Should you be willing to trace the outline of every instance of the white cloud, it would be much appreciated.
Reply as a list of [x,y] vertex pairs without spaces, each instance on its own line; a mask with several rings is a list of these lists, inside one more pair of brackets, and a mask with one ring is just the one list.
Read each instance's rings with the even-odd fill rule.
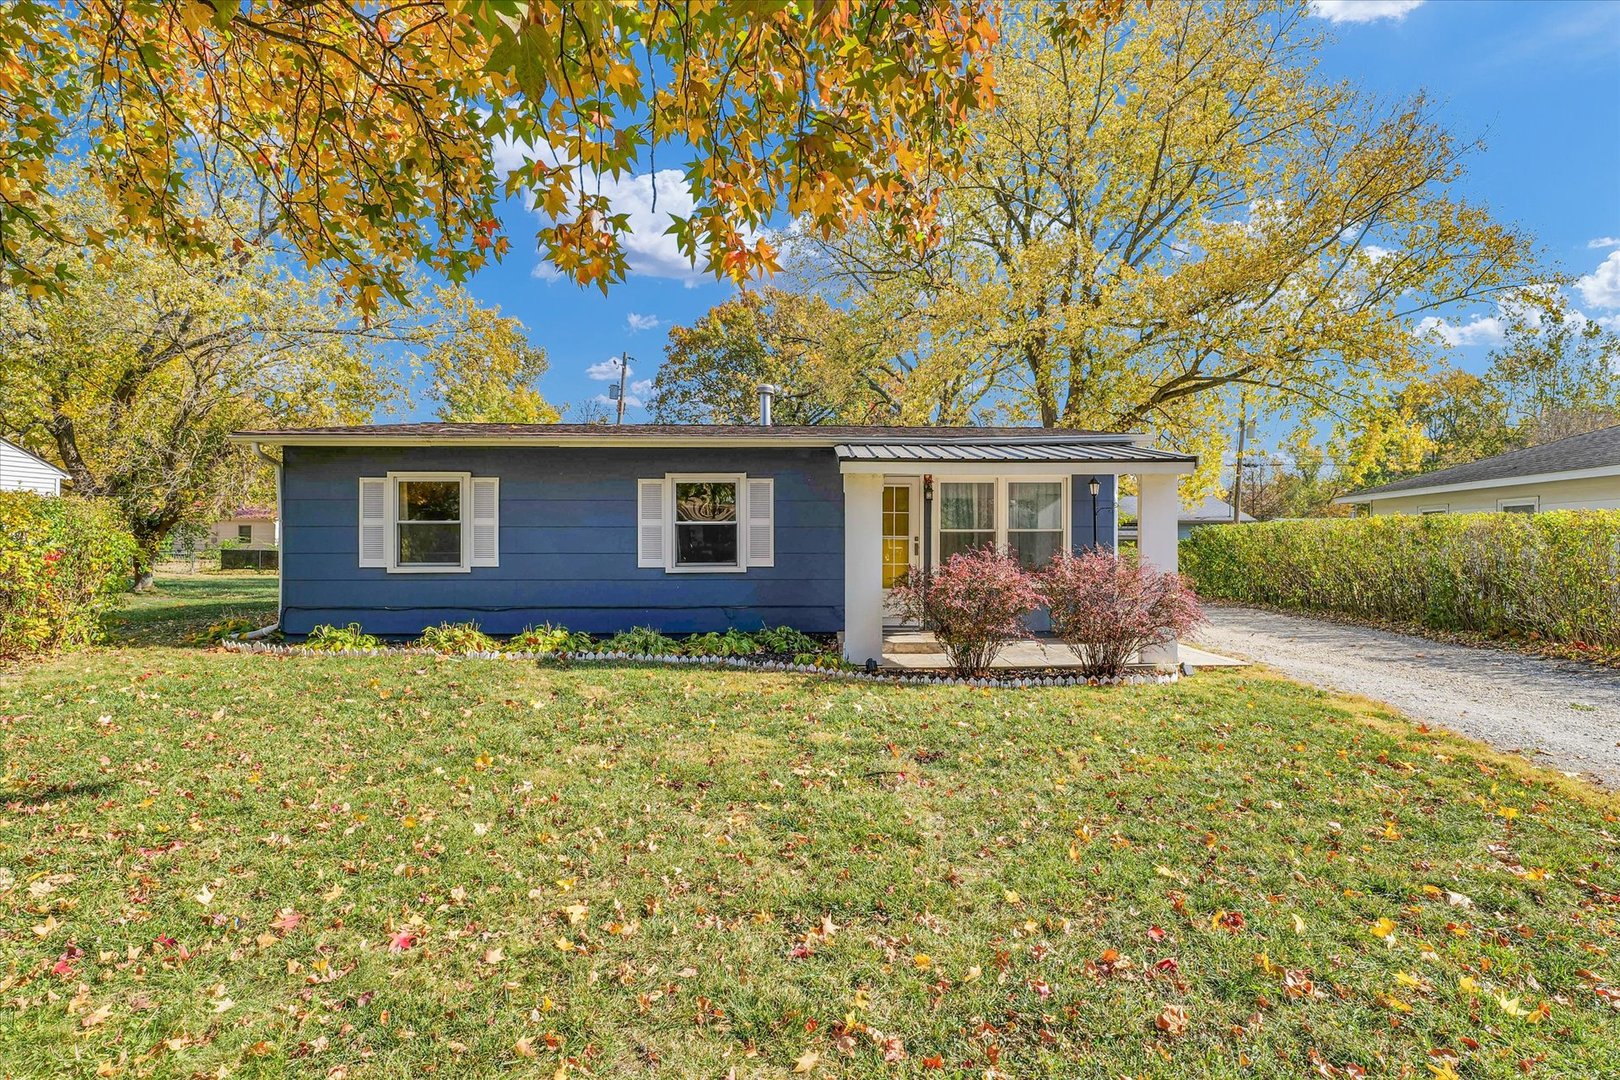
[[1614,251],[1592,273],[1578,278],[1575,286],[1587,304],[1602,308],[1620,308],[1620,251]]
[[[604,195],[609,204],[608,214],[628,214],[628,233],[620,236],[630,273],[679,280],[691,288],[712,276],[689,261],[668,231],[675,216],[690,216],[696,203],[681,171],[672,169],[626,176],[599,175],[588,169],[575,169],[575,181],[587,193]],[[527,161],[559,162],[558,156],[548,147],[524,144],[501,138],[492,142],[492,162],[498,177],[522,168]],[[560,275],[544,260],[534,270],[533,277],[550,280]],[[524,191],[525,207],[544,220],[550,220],[537,206],[531,193]],[[745,238],[753,240],[753,234],[745,233]]]
[[1312,14],[1335,23],[1361,23],[1384,19],[1399,20],[1421,5],[1424,0],[1312,0]]
[[1500,344],[1505,338],[1506,321],[1496,316],[1476,316],[1468,322],[1460,325],[1452,324],[1443,319],[1431,316],[1420,321],[1416,329],[1419,334],[1437,333],[1448,346],[1457,347]]
[[[617,382],[620,377],[620,368],[623,362],[620,357],[615,356],[595,364],[588,366],[585,371],[586,377],[594,381]],[[627,372],[627,376],[633,376],[635,368],[631,365]]]
[[632,312],[627,315],[627,325],[631,332],[637,332],[653,329],[660,325],[660,319],[654,315],[645,315]]
[[1614,247],[1620,247],[1620,238],[1607,236],[1591,239],[1586,245],[1587,249],[1599,250]]

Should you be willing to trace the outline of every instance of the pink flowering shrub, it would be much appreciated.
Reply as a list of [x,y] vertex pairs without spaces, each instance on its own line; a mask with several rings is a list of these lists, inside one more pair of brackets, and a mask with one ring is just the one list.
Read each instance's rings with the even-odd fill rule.
[[1026,635],[1023,618],[1044,601],[1032,578],[1015,559],[986,548],[956,554],[927,574],[914,570],[892,592],[901,612],[934,633],[955,672],[965,676],[983,673],[1007,644]]
[[1165,573],[1121,558],[1114,552],[1092,548],[1081,554],[1059,552],[1037,577],[1049,607],[1052,632],[1070,646],[1080,658],[1084,675],[1101,677],[1117,676],[1140,649],[1182,636],[1204,620],[1195,594],[1179,574]]

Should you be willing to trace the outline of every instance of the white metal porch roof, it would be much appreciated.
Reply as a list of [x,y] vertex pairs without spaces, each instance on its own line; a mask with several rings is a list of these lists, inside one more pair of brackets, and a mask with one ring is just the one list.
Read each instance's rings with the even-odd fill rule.
[[882,462],[930,464],[987,463],[1149,463],[1196,464],[1196,457],[1119,442],[1101,442],[1080,438],[1046,436],[1038,439],[996,439],[976,440],[954,439],[947,441],[907,440],[838,443],[835,449],[840,462]]

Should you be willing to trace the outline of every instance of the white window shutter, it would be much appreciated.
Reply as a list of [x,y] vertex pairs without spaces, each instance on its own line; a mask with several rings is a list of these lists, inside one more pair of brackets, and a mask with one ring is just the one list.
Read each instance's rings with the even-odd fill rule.
[[495,477],[473,477],[471,481],[471,525],[472,535],[470,567],[491,567],[499,565],[499,480]]
[[359,479],[359,510],[358,567],[387,567],[387,478],[363,478]]
[[746,498],[746,565],[751,566],[774,566],[774,481],[769,478],[748,478],[746,482],[747,491]]
[[664,479],[642,479],[637,482],[637,539],[638,567],[664,568],[666,564],[665,485]]

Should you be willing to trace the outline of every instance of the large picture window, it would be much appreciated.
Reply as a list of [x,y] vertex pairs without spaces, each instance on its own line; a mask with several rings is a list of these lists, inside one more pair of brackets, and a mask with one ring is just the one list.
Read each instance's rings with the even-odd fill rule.
[[940,485],[939,561],[943,562],[955,554],[996,544],[995,499],[995,481],[985,482],[945,482]]
[[1066,482],[1059,478],[1022,480],[942,480],[937,487],[937,538],[935,563],[941,563],[958,553],[992,546],[1017,559],[1023,567],[1033,570],[1043,567],[1067,543],[1069,514]]
[[675,565],[679,567],[735,567],[739,565],[739,485],[737,480],[675,480],[674,488]]
[[1009,481],[1007,485],[1007,550],[1024,568],[1034,570],[1043,567],[1064,544],[1063,485],[1057,481],[1027,482]]

